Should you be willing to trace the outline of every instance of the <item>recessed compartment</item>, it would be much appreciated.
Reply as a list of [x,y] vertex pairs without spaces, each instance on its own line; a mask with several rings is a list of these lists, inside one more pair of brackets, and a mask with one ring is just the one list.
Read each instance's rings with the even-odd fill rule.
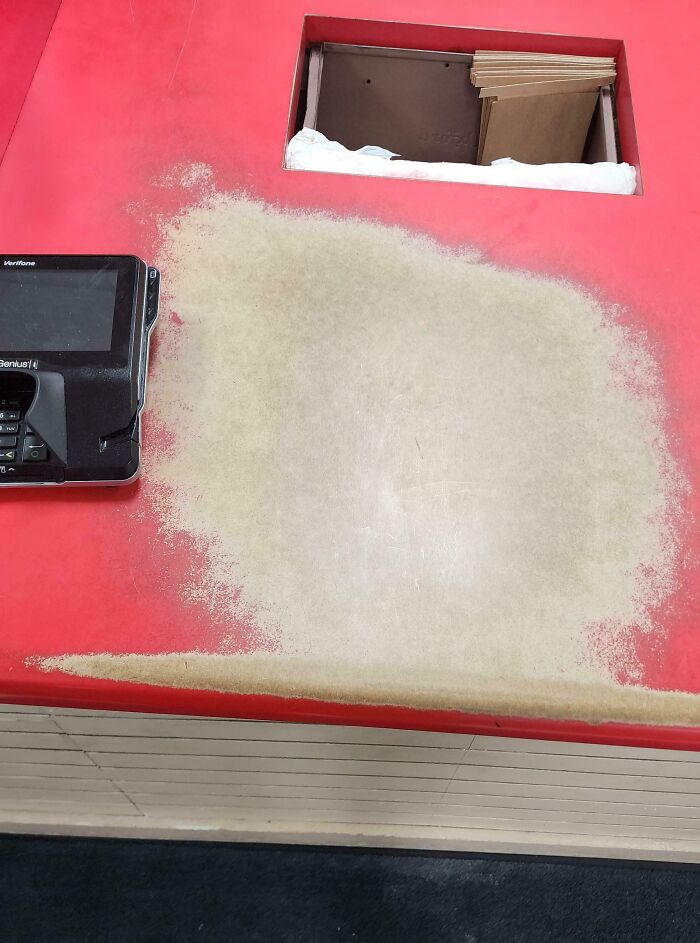
[[[595,103],[579,158],[569,158],[585,164],[626,162],[636,169],[638,194],[641,190],[624,46],[621,41],[450,27],[397,24],[318,17],[306,17],[292,100],[288,139],[303,128],[313,129],[352,152],[369,146],[392,152],[399,160],[431,163],[480,164],[479,143],[484,99],[469,77],[476,50],[505,50],[515,56],[532,53],[554,57],[589,57],[614,62],[616,81],[595,88]],[[536,165],[547,160],[524,160]],[[498,155],[523,160],[515,154]]]
[[[468,80],[473,54],[334,44],[321,44],[310,49],[303,126],[313,128],[351,150],[374,144],[395,152],[405,160],[476,163],[482,105],[478,89]],[[582,157],[582,162],[618,161],[614,124],[612,86],[606,86],[601,91]]]

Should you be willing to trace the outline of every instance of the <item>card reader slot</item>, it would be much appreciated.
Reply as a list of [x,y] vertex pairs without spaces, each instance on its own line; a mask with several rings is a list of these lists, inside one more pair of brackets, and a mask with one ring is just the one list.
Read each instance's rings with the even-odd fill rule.
[[127,425],[101,437],[100,442],[100,448],[101,452],[119,443],[128,440],[138,443],[140,439],[140,414],[145,402],[145,392],[147,376],[149,347],[148,338],[157,320],[159,308],[160,274],[156,268],[149,268],[148,273],[146,307],[144,323],[146,336],[142,349],[139,376],[138,392],[139,400],[136,411]]
[[137,411],[127,425],[121,429],[115,431],[101,437],[100,442],[100,452],[120,442],[127,440],[138,441],[139,425],[139,411]]

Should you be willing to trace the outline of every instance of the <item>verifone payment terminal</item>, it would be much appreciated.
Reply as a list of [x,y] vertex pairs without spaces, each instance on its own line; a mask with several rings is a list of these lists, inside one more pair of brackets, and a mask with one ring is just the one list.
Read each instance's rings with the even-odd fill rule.
[[134,256],[0,256],[0,485],[123,484],[137,477],[140,463],[140,415],[144,404],[150,333],[158,315],[159,272]]

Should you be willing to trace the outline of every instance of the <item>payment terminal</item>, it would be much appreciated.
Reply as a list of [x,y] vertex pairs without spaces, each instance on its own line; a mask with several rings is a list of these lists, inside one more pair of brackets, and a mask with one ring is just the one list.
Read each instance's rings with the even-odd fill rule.
[[160,272],[135,256],[0,255],[0,486],[54,485],[71,484],[116,485],[132,481],[139,473],[141,444],[140,416],[144,405],[150,334],[158,314]]

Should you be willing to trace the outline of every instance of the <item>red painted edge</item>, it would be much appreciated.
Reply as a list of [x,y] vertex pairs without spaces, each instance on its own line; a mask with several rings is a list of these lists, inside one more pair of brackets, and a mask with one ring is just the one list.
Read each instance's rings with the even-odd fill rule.
[[286,698],[268,695],[235,694],[107,681],[95,681],[84,687],[85,678],[80,688],[66,688],[47,697],[45,684],[25,681],[14,690],[6,685],[0,691],[0,703],[91,710],[107,710],[234,718],[278,722],[329,724],[418,730],[473,735],[496,736],[648,748],[696,751],[700,748],[700,728],[617,723],[590,724],[584,722],[465,713],[457,711],[423,710],[387,705],[356,705],[318,701],[306,698]]

